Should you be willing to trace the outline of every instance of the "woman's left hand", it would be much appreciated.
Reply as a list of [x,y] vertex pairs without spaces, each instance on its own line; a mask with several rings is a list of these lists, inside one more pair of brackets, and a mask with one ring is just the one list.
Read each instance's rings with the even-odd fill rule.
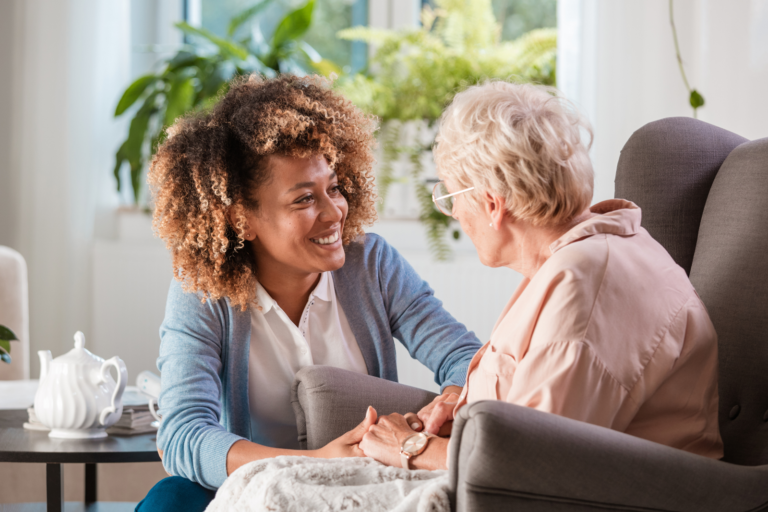
[[394,413],[379,418],[378,422],[370,427],[365,435],[359,445],[360,449],[364,452],[365,456],[370,457],[386,465],[400,467],[400,450],[402,445],[402,441],[407,437],[415,433],[408,424],[404,416],[400,414]]
[[377,418],[377,414],[374,408],[369,406],[364,419],[357,427],[334,440],[330,442],[322,448],[314,451],[311,455],[316,457],[323,458],[358,457],[364,456],[359,444],[370,427],[375,425]]

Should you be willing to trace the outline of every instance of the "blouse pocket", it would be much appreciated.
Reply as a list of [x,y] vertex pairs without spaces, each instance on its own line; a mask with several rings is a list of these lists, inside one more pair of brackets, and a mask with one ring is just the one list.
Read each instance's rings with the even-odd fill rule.
[[479,364],[479,368],[485,375],[485,380],[488,386],[486,391],[488,398],[492,397],[498,400],[506,397],[512,384],[513,377],[517,367],[517,362],[514,357],[504,353],[499,352],[495,352],[491,345],[482,358]]

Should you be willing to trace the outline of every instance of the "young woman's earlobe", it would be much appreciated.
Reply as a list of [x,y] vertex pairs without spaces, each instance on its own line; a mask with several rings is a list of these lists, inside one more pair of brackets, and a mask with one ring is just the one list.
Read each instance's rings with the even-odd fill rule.
[[239,231],[238,227],[237,216],[241,211],[238,207],[238,205],[234,205],[225,213],[226,219],[229,225],[238,235],[242,234],[243,239],[247,241],[253,241],[256,237],[254,230],[252,230],[247,221],[243,220],[243,224]]

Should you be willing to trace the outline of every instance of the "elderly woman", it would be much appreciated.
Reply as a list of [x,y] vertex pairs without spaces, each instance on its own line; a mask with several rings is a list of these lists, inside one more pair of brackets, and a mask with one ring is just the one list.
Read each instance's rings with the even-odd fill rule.
[[296,371],[308,365],[327,365],[397,381],[394,337],[401,341],[413,356],[432,369],[447,398],[464,385],[467,366],[481,343],[450,315],[405,260],[380,237],[362,232],[376,217],[372,174],[374,121],[330,89],[324,79],[284,75],[271,81],[254,76],[236,81],[212,111],[178,121],[154,159],[149,177],[156,207],[153,227],[172,253],[174,273],[161,332],[160,357],[161,383],[160,408],[163,418],[157,440],[166,470],[172,475],[155,486],[137,510],[203,510],[230,473],[250,461],[289,454],[328,458],[363,455],[357,444],[375,419],[372,412],[360,427],[317,451],[299,451],[297,426],[291,402],[291,388]]
[[[501,400],[624,432],[635,436],[711,458],[720,458],[724,453],[718,427],[717,354],[716,334],[705,308],[683,271],[641,225],[641,211],[635,204],[617,198],[590,206],[593,189],[593,173],[586,147],[580,141],[581,132],[590,132],[588,125],[558,97],[556,90],[536,86],[494,82],[471,88],[457,95],[443,116],[434,154],[441,180],[433,194],[439,209],[457,219],[476,247],[483,265],[513,269],[525,277],[500,315],[490,339],[473,358],[461,396],[437,397],[435,407],[418,415],[426,431],[433,434],[447,426],[461,406],[479,400]],[[399,456],[403,441],[414,433],[409,426],[415,419],[390,414],[371,427],[360,445],[365,454],[385,463],[421,469],[445,468],[448,439],[422,437],[410,459]]]

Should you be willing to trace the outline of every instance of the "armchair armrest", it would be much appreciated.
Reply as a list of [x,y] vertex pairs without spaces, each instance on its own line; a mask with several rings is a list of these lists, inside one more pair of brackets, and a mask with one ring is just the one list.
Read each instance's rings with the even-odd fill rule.
[[403,414],[417,411],[432,401],[436,395],[427,391],[378,378],[332,367],[322,366],[310,366],[302,369],[296,375],[292,390],[292,405],[296,415],[299,435],[299,442],[302,449],[318,449],[358,425],[364,418],[367,407],[372,405],[381,416],[397,412]]
[[613,510],[702,512],[715,511],[743,512],[764,509],[768,504],[768,466],[739,466],[703,457],[604,428],[502,402],[475,402],[461,409],[455,422],[449,450],[449,464],[453,502],[457,511],[502,510],[579,510]]

